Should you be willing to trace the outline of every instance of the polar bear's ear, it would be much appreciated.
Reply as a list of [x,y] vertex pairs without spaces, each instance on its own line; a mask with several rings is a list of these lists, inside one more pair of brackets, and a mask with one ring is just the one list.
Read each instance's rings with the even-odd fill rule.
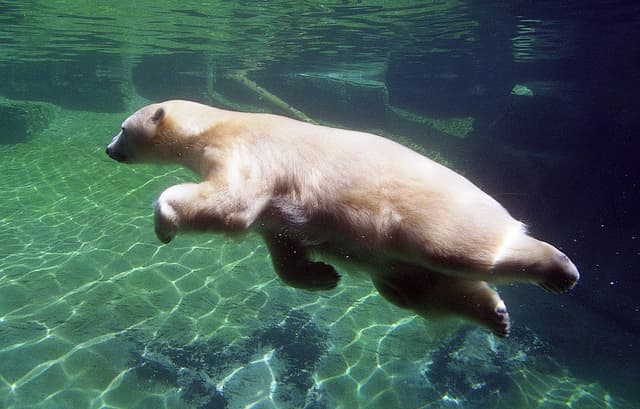
[[158,124],[161,121],[165,114],[165,112],[164,108],[160,107],[161,108],[158,108],[154,114],[151,118],[151,119],[154,124]]

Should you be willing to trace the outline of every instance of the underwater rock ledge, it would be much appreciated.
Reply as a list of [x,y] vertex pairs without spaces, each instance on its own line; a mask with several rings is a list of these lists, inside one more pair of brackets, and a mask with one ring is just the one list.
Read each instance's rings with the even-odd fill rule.
[[0,127],[3,131],[0,137],[0,144],[7,144],[22,143],[26,142],[31,135],[40,131],[46,128],[55,116],[55,109],[53,105],[45,102],[12,100],[0,96]]

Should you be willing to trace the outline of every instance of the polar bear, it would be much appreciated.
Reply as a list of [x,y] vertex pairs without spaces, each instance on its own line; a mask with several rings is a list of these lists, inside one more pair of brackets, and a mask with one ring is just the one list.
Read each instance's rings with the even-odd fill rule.
[[265,240],[275,270],[283,282],[294,287],[312,290],[327,290],[336,287],[340,277],[333,265],[366,273],[382,296],[397,306],[411,310],[424,317],[455,316],[478,323],[501,337],[508,336],[510,324],[506,306],[498,294],[488,283],[532,282],[555,294],[570,290],[579,279],[579,272],[568,257],[551,245],[530,237],[522,223],[514,219],[500,204],[461,175],[393,141],[371,134],[316,125],[270,114],[232,112],[188,101],[173,100],[143,107],[126,119],[106,150],[109,157],[124,163],[175,163],[183,165],[202,177],[202,182],[178,184],[163,191],[155,206],[155,231],[161,243],[169,243],[178,232],[207,231],[233,234],[254,231]]

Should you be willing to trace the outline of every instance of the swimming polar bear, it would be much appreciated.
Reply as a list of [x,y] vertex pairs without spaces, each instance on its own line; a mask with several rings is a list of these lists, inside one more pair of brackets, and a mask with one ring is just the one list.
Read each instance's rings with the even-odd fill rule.
[[233,112],[187,101],[173,100],[144,107],[126,119],[106,150],[111,158],[124,163],[175,163],[183,165],[200,175],[202,182],[175,185],[162,192],[155,207],[155,232],[162,243],[169,243],[178,232],[197,231],[221,232],[230,234],[254,231],[261,235],[269,250],[274,268],[283,282],[291,286],[311,290],[327,290],[336,287],[340,277],[333,265],[365,272],[383,297],[395,304],[427,318],[451,315],[479,323],[501,337],[509,335],[510,323],[505,303],[487,283],[532,282],[555,294],[570,290],[579,279],[579,272],[568,257],[551,245],[528,236],[525,226],[514,218],[496,201],[459,174],[395,142],[372,134],[309,124],[277,115]]

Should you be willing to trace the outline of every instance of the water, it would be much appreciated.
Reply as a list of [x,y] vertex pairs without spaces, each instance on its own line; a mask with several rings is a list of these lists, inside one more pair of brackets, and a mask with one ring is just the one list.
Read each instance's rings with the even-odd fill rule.
[[[631,2],[501,2],[479,1],[423,2],[203,2],[185,5],[169,2],[113,2],[98,5],[64,1],[23,3],[0,1],[0,123],[0,406],[4,408],[580,408],[640,408],[637,389],[640,324],[637,299],[639,257],[637,123],[639,7]],[[426,321],[390,305],[363,278],[344,276],[337,290],[315,294],[286,287],[275,277],[264,246],[254,235],[237,242],[213,235],[180,236],[168,246],[159,245],[153,232],[153,202],[171,184],[194,180],[194,176],[176,167],[125,166],[108,159],[103,150],[127,114],[148,102],[177,96],[238,109],[276,112],[340,126],[374,131],[402,141],[452,166],[498,198],[516,216],[531,224],[533,233],[561,247],[579,266],[583,279],[570,295],[554,296],[530,286],[499,286],[514,321],[513,336],[503,341],[478,328],[455,321]]]

